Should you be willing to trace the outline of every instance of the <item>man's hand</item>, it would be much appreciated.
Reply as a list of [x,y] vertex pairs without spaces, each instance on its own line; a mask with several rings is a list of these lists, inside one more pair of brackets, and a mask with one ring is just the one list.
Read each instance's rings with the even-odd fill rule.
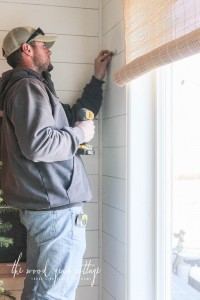
[[103,79],[105,75],[108,63],[111,61],[113,54],[113,52],[106,50],[102,50],[99,54],[97,58],[95,59],[94,70],[94,74],[95,78],[99,80],[103,80]]
[[84,140],[83,142],[87,143],[88,142],[94,137],[95,130],[94,121],[90,120],[85,121],[79,122],[79,121],[75,123],[75,126],[77,126],[81,128],[83,130],[85,139]]

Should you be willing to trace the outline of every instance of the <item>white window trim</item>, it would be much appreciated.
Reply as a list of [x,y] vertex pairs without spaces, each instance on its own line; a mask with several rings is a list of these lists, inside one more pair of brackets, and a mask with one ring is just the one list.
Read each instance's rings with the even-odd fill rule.
[[155,219],[155,198],[156,194],[155,185],[156,155],[155,157],[156,147],[155,123],[156,89],[156,72],[151,72],[135,80],[128,86],[127,113],[127,173],[127,196],[128,200],[127,209],[127,300],[155,300],[156,284],[155,238],[155,228],[156,224]]
[[[172,86],[171,66],[167,66],[159,69],[158,71],[152,72],[134,81],[127,89],[128,98],[127,103],[127,157],[128,164],[127,168],[128,172],[127,177],[127,195],[128,199],[127,216],[127,300],[133,300],[137,299],[144,300],[167,300],[171,299],[171,238],[172,182],[172,169],[171,165],[172,161],[172,136],[171,132],[172,128],[171,119],[172,113],[171,96]],[[145,145],[145,136],[148,140]],[[144,174],[141,177],[141,170]]]
[[172,107],[171,103],[172,99],[171,95],[172,89],[172,78],[171,65],[159,69],[157,72],[157,109],[156,118],[157,122],[156,127],[157,132],[156,143],[157,152],[156,175],[156,259],[156,300],[168,300],[172,298],[171,293],[172,289],[171,284],[172,271],[171,258],[172,247],[171,240],[172,224],[171,220],[172,212],[172,138]]

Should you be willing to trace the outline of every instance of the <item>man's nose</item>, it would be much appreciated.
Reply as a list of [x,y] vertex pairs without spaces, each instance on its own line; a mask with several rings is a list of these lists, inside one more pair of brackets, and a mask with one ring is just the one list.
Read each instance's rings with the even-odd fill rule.
[[49,56],[50,55],[53,53],[50,51],[51,50],[47,48]]

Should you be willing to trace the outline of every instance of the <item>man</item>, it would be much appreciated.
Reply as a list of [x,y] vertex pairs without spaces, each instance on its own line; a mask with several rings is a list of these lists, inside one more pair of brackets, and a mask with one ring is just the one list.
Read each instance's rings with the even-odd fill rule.
[[75,291],[79,281],[82,259],[85,249],[85,228],[80,225],[77,218],[81,217],[83,202],[90,200],[91,196],[90,186],[80,156],[76,154],[79,144],[90,141],[94,134],[94,125],[92,121],[77,122],[77,113],[81,107],[87,108],[97,114],[101,106],[102,98],[102,85],[108,63],[111,59],[112,53],[106,50],[100,52],[95,62],[95,72],[89,84],[87,84],[81,97],[72,108],[59,102],[49,72],[53,67],[50,59],[51,53],[49,49],[54,43],[57,37],[45,35],[40,28],[36,29],[29,27],[18,27],[10,31],[6,36],[3,42],[3,54],[9,64],[13,69],[4,73],[0,82],[0,108],[3,112],[1,139],[1,159],[3,163],[2,174],[2,187],[5,199],[8,204],[20,209],[20,217],[27,230],[27,272],[21,300],[28,300],[61,299],[71,300],[75,299]]

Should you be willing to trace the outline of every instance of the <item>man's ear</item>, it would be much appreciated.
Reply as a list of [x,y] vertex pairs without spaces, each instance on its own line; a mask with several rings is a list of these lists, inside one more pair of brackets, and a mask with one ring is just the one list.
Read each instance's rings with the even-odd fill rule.
[[21,47],[22,51],[23,52],[27,55],[30,56],[32,56],[33,51],[30,45],[26,43],[24,43],[24,45],[23,43]]

